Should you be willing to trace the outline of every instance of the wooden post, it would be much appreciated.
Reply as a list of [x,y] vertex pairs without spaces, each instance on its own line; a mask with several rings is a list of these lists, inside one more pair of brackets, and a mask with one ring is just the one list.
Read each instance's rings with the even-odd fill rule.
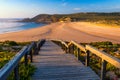
[[61,42],[62,48],[63,49],[64,48]]
[[78,55],[78,50],[76,44],[74,47],[74,56],[77,57]]
[[69,53],[71,53],[71,46],[69,46],[68,49]]
[[63,50],[63,46],[61,42],[61,46]]
[[40,50],[39,46],[40,48],[40,42],[38,43],[34,43],[34,45],[30,53],[30,54],[32,58],[33,53],[34,54],[38,55],[38,51]]
[[19,75],[19,63],[14,69],[14,76],[15,80],[20,80]]
[[63,45],[63,49],[65,52],[66,54],[66,48],[64,44]]
[[72,45],[72,54],[74,54],[74,45]]
[[107,62],[104,60],[102,60],[101,71],[101,80],[105,80],[106,74],[106,68]]
[[67,51],[67,53],[70,53],[69,48],[70,47],[66,47]]
[[58,44],[61,48],[61,43],[59,43]]
[[25,66],[28,64],[27,53],[26,53],[24,57],[25,61]]
[[63,49],[63,48],[62,44],[60,44],[62,49]]
[[63,49],[66,53],[66,49],[64,43],[63,45]]
[[64,47],[65,53],[67,53],[66,50],[65,44]]
[[80,50],[81,49],[77,48],[78,53],[77,57],[79,61],[80,59]]
[[71,53],[71,44],[69,47],[69,53]]
[[34,45],[31,51],[30,50],[31,59],[34,54],[37,55],[38,55],[38,51],[40,50],[39,46],[40,48],[40,42],[36,43],[34,43]]
[[32,63],[33,61],[33,52],[32,54],[33,51],[31,49],[30,54],[30,59]]
[[90,55],[90,51],[88,49],[86,52],[86,64],[84,65],[89,66]]
[[69,53],[69,49],[70,48],[66,47],[66,53]]
[[36,46],[33,47],[36,47],[36,51],[33,52],[36,54],[38,54],[38,52],[40,48],[39,49],[40,45],[39,43],[36,43]]
[[68,53],[67,47],[65,45],[65,52]]

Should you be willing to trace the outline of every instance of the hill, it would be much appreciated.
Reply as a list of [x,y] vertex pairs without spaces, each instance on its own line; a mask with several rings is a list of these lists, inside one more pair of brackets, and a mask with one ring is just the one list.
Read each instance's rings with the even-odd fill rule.
[[94,22],[99,23],[111,24],[120,25],[120,13],[119,12],[117,13],[81,13],[67,14],[56,14],[52,15],[48,14],[40,14],[32,18],[27,18],[22,20],[22,21],[26,22],[30,22],[45,23],[51,23],[61,21],[67,21],[68,20],[73,22],[80,21]]

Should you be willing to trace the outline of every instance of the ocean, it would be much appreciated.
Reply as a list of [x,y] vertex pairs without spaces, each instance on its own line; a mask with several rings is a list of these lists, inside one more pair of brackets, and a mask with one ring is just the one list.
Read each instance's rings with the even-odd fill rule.
[[7,33],[20,31],[29,29],[33,28],[40,27],[44,26],[45,24],[40,23],[28,22],[16,22],[22,19],[0,19],[0,34],[2,34]]

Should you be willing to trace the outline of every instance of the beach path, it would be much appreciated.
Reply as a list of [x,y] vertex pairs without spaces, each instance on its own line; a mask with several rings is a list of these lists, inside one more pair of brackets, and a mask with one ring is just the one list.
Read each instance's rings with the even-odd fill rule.
[[91,70],[91,68],[85,66],[79,61],[71,54],[66,53],[58,46],[52,42],[50,41],[46,41],[44,45],[40,48],[42,49],[40,50],[38,55],[34,56],[33,62],[32,64],[36,66],[37,69],[36,70],[33,76],[32,75],[32,80],[100,80],[98,76]]

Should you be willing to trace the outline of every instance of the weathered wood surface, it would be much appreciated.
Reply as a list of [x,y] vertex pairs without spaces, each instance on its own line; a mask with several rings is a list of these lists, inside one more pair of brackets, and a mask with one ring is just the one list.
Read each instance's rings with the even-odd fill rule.
[[37,68],[37,69],[32,77],[32,80],[100,80],[98,76],[88,67],[85,67],[80,61],[76,61],[78,60],[71,54],[65,54],[65,53],[60,47],[49,41],[46,41],[38,55],[34,56],[33,59],[33,66],[34,64]]
[[104,52],[100,51],[97,49],[96,49],[93,47],[89,45],[86,45],[86,49],[93,53],[94,54],[100,57],[104,60],[110,63],[115,66],[115,67],[120,68],[120,59],[116,58],[115,57],[108,54]]

